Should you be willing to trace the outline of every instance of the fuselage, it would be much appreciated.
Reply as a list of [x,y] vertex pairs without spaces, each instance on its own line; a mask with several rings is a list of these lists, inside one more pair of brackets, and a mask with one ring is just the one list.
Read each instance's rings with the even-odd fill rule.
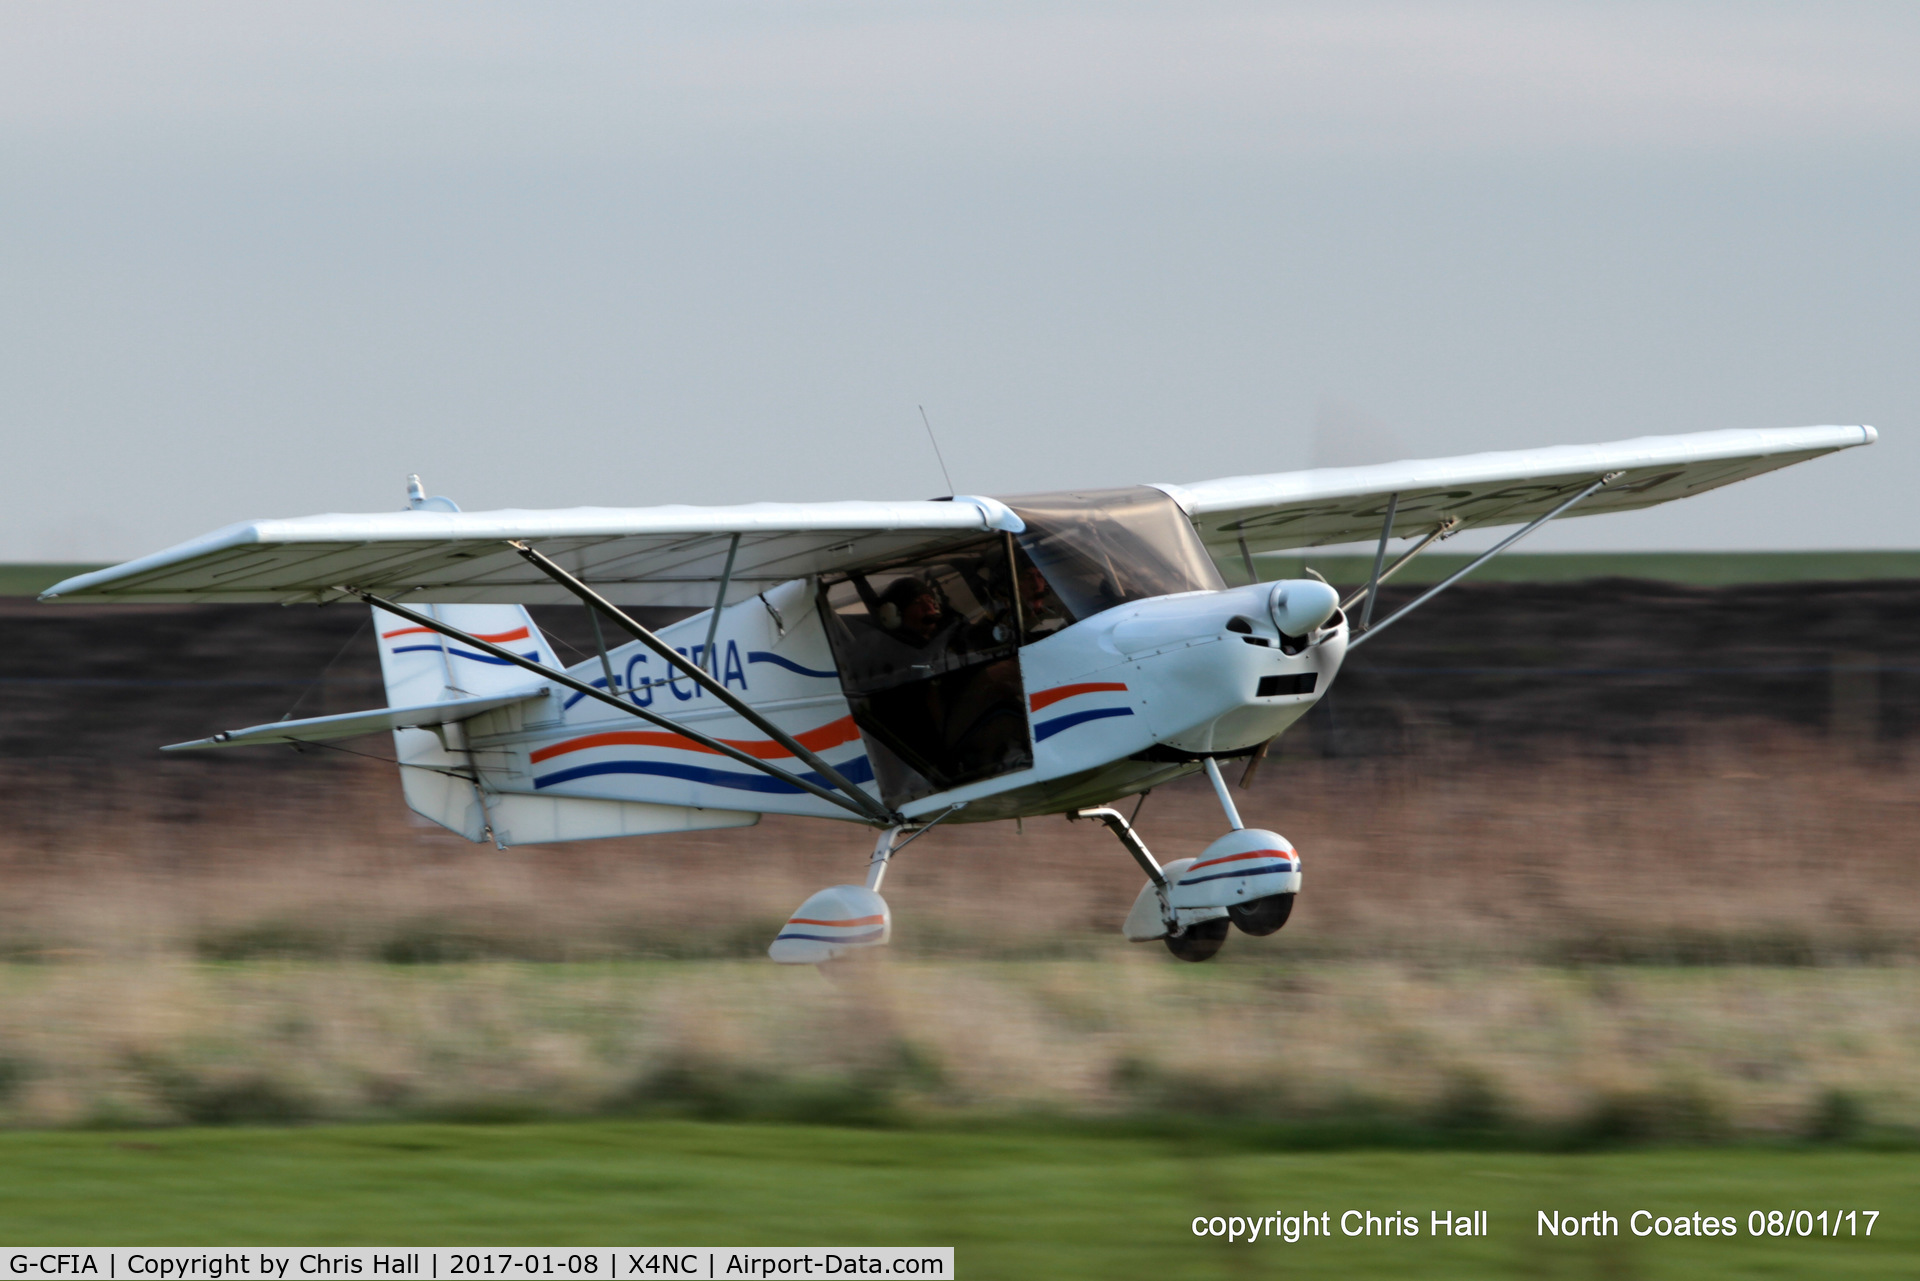
[[[910,822],[943,813],[968,822],[1036,815],[1104,802],[1195,769],[1205,757],[1241,753],[1280,734],[1326,693],[1344,654],[1347,632],[1331,588],[1312,582],[1226,586],[1184,511],[1164,491],[1141,487],[1007,499],[1013,525],[882,563],[858,563],[792,580],[660,630],[659,639],[824,763]],[[754,813],[859,818],[785,779],[674,732],[679,726],[826,788],[833,784],[657,652],[635,641],[572,666],[568,673],[671,725],[654,724],[566,687],[471,719],[456,737],[400,730],[401,761],[438,774],[456,801],[458,774],[472,774],[482,794],[633,802],[679,808],[666,822],[749,822]],[[451,647],[443,655],[447,688],[492,677],[456,669],[499,661]],[[384,653],[391,684],[404,669],[398,649]],[[443,678],[428,661],[415,677],[425,687]],[[423,812],[440,815],[441,800],[409,796]],[[383,646],[421,629],[382,629]],[[415,791],[442,786],[431,778],[408,776]],[[516,633],[538,643],[530,621]]]
[[[965,761],[966,780],[938,787],[939,762],[920,759],[940,749],[922,744],[913,769],[900,765],[904,747],[881,718],[901,711],[846,686],[825,617],[831,598],[815,580],[796,580],[723,609],[716,629],[707,612],[661,630],[660,637],[853,781],[867,787],[909,819],[930,817],[963,803],[955,821],[979,821],[1058,812],[1123,796],[1196,769],[1202,756],[1240,753],[1283,732],[1324,695],[1340,666],[1348,634],[1339,613],[1308,637],[1284,638],[1269,613],[1273,584],[1186,592],[1131,601],[1034,636],[975,666],[991,695],[963,692],[955,702],[983,707],[995,746],[988,762]],[[547,697],[468,721],[463,748],[491,791],[840,818],[849,815],[795,787],[577,694],[557,689]],[[636,642],[573,666],[570,675],[605,689],[609,668],[619,696],[776,764],[806,774],[787,752]],[[928,703],[907,684],[913,716]]]

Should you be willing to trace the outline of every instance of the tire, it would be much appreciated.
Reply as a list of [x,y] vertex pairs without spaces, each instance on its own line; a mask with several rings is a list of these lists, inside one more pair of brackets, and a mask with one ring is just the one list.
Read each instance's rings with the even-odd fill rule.
[[1227,917],[1207,920],[1190,926],[1181,934],[1167,936],[1164,940],[1169,951],[1178,959],[1189,962],[1201,962],[1211,959],[1219,952],[1230,932],[1230,923]]
[[1278,932],[1288,921],[1296,895],[1289,893],[1275,895],[1228,907],[1229,920],[1244,933],[1255,936],[1266,936]]

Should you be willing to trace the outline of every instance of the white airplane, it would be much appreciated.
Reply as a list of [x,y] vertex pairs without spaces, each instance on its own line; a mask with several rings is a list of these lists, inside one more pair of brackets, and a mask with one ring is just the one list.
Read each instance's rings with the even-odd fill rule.
[[[1269,744],[1325,696],[1349,653],[1551,518],[1649,507],[1877,439],[1871,426],[1826,426],[1781,430],[1732,430],[1369,466],[992,499],[470,512],[411,483],[405,511],[252,521],[50,588],[43,600],[318,603],[357,599],[373,606],[388,707],[232,730],[167,751],[313,741],[391,731],[408,806],[470,840],[509,845],[746,826],[768,812],[857,822],[877,829],[864,883],[833,886],[805,900],[771,943],[774,961],[819,964],[890,940],[890,909],[879,893],[890,858],[934,825],[1062,814],[1107,824],[1148,878],[1122,930],[1188,961],[1212,958],[1233,927],[1261,936],[1284,926],[1301,885],[1300,854],[1277,832],[1243,826],[1219,762],[1247,758],[1245,783]],[[1204,770],[1231,829],[1198,857],[1159,864],[1111,801]],[[1464,528],[1521,527],[1393,615],[1374,621],[1378,587],[1421,552]],[[1261,557],[1361,539],[1378,540],[1369,584],[1344,599],[1322,580],[1261,581]],[[632,639],[569,668],[558,660],[525,605],[576,601]],[[656,633],[625,612],[632,606],[706,607]]]

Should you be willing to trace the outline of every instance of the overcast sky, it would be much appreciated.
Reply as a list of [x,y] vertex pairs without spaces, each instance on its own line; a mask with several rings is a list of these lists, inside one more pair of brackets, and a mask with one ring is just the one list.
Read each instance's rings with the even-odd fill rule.
[[1136,483],[1717,428],[1873,422],[1881,444],[1651,513],[1569,522],[1538,536],[1535,548],[1920,547],[1911,493],[1920,474],[1920,5],[1712,3],[726,3],[0,3],[0,560],[104,560],[140,554],[240,518],[398,507],[408,471],[470,508],[927,496],[947,491],[915,407],[925,404],[961,493]]

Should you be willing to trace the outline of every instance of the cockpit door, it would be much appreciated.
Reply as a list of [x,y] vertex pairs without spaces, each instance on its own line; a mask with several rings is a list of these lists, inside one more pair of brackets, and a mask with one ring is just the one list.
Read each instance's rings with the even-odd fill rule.
[[1033,752],[1018,652],[1021,637],[1012,549],[1004,535],[907,564],[822,581],[820,608],[845,693],[867,745],[884,798],[890,806],[1032,766]]

